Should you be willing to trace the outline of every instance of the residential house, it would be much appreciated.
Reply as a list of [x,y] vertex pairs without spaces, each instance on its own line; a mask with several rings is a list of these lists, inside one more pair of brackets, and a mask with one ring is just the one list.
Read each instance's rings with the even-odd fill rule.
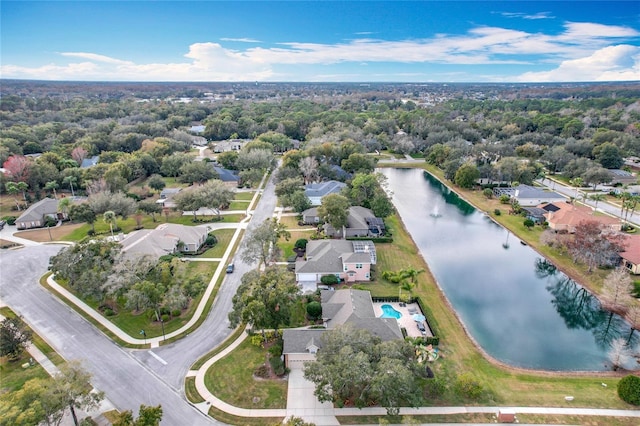
[[213,166],[213,168],[217,174],[219,178],[224,184],[228,186],[239,187],[242,185],[242,181],[238,174],[238,172],[233,170],[228,169],[218,166]]
[[80,165],[80,168],[89,168],[95,166],[99,161],[99,156],[94,156],[92,157],[83,159]]
[[160,205],[164,208],[175,208],[176,206],[175,202],[173,201],[173,197],[180,192],[183,188],[173,188],[165,188],[160,192],[160,198],[155,202]]
[[498,197],[504,195],[508,195],[511,199],[515,199],[523,207],[536,206],[543,203],[561,202],[566,200],[566,197],[553,191],[549,191],[527,185],[522,184],[515,187],[498,187],[494,188],[494,194]]
[[544,223],[546,220],[545,214],[549,212],[539,207],[523,207],[522,210],[526,212],[526,218],[531,220],[535,223]]
[[309,184],[305,185],[305,194],[310,201],[312,206],[316,206],[321,205],[321,201],[324,196],[334,193],[340,193],[342,189],[346,187],[346,184],[341,182],[331,180],[331,181]]
[[394,340],[403,338],[398,322],[393,318],[382,318],[376,317],[370,292],[361,290],[345,289],[334,291],[321,291],[321,301],[324,329],[312,328],[287,329],[283,330],[283,352],[286,367],[293,369],[302,369],[305,362],[313,361],[318,351],[322,351],[322,335],[329,330],[345,325],[360,329],[367,330],[384,341]]
[[214,153],[220,153],[230,151],[237,151],[241,150],[244,145],[250,141],[249,139],[230,139],[228,140],[215,142],[213,145],[213,149]]
[[308,284],[319,284],[323,275],[334,275],[339,279],[347,282],[370,281],[371,277],[371,265],[375,265],[377,260],[375,247],[372,241],[363,241],[331,240],[325,239],[323,240],[312,240],[308,242],[306,249],[306,259],[297,260],[295,267],[296,279],[299,284],[306,288]]
[[204,243],[208,235],[207,229],[202,227],[165,223],[151,230],[145,229],[133,232],[129,234],[120,242],[122,246],[122,251],[129,256],[140,256],[149,255],[155,258],[180,251],[186,253],[196,253]]
[[608,183],[611,185],[621,184],[624,185],[626,184],[631,185],[638,183],[638,179],[636,175],[625,170],[617,169],[608,169],[607,171],[611,174],[612,180]]
[[313,207],[306,210],[301,213],[303,223],[307,225],[318,225],[322,223],[322,221],[319,215],[317,207]]
[[49,198],[45,198],[35,203],[25,210],[15,221],[16,227],[20,230],[44,227],[46,222],[47,218],[51,218],[57,221],[68,219],[68,215],[58,211],[58,200]]
[[[376,217],[371,210],[360,206],[350,206],[348,212],[347,221],[347,225],[338,230],[328,224],[324,224],[324,230],[326,235],[330,237],[376,237],[384,234],[385,226],[382,219]],[[318,224],[322,222],[318,215],[317,208],[311,208],[302,213],[304,224]]]
[[618,253],[622,259],[622,263],[631,273],[636,274],[640,274],[640,235],[627,235],[625,241],[625,251]]
[[589,221],[595,221],[614,231],[620,231],[622,226],[620,219],[605,215],[595,215],[593,210],[587,206],[579,205],[566,202],[557,202],[538,206],[547,212],[544,216],[549,225],[549,228],[558,231],[566,231],[570,233],[575,232],[575,228],[579,223]]

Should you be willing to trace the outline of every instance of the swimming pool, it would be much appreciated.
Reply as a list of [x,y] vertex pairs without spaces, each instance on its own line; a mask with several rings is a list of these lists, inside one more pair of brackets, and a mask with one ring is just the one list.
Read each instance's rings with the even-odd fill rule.
[[383,313],[380,318],[392,318],[399,319],[402,315],[402,314],[394,309],[391,305],[385,304],[381,306]]

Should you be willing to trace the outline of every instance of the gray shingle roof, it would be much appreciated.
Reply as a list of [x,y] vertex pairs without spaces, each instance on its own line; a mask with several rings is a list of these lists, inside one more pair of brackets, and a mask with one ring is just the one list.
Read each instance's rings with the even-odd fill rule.
[[58,209],[58,201],[50,198],[45,198],[37,202],[32,205],[19,216],[16,222],[25,222],[38,221],[42,220],[45,215],[56,214]]
[[158,257],[175,252],[178,242],[181,241],[186,244],[192,244],[200,246],[200,242],[208,233],[206,228],[167,223],[159,225],[156,229],[150,230],[140,230],[127,236],[122,242],[122,251],[130,255],[150,255]]
[[294,353],[308,353],[309,345],[312,343],[320,349],[322,346],[322,341],[321,337],[324,332],[326,332],[326,329],[283,329],[283,353],[289,354]]
[[329,194],[334,193],[338,193],[347,185],[341,182],[335,181],[327,181],[319,183],[309,184],[305,186],[305,195],[308,197],[323,197]]
[[296,353],[309,353],[308,348],[311,343],[320,348],[322,347],[322,334],[326,331],[344,325],[349,325],[355,328],[367,330],[384,341],[402,339],[402,333],[397,321],[392,318],[376,318],[370,292],[362,290],[344,289],[342,290],[321,292],[322,315],[327,325],[327,329],[284,329],[283,334],[283,353],[287,354]]

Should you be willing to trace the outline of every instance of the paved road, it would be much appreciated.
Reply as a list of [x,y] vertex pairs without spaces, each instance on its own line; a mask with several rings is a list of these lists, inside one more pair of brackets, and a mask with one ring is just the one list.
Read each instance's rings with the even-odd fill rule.
[[[107,398],[120,410],[132,409],[136,413],[140,404],[153,405],[162,404],[164,413],[162,424],[173,425],[208,425],[221,423],[207,417],[189,404],[183,396],[183,382],[190,365],[202,355],[220,344],[232,331],[228,326],[227,314],[231,306],[231,300],[240,282],[241,276],[256,266],[245,264],[237,255],[235,260],[236,270],[224,280],[210,314],[200,328],[190,335],[173,344],[153,349],[154,357],[149,350],[135,350],[120,348],[83,318],[44,289],[37,282],[46,271],[49,257],[57,253],[62,245],[32,245],[17,250],[4,250],[0,252],[0,299],[18,313],[66,359],[80,359],[93,376],[93,385],[106,393]],[[269,180],[248,227],[248,232],[265,219],[272,216],[276,203],[273,180]]]
[[[568,197],[576,197],[576,191],[575,187],[566,186],[556,181],[545,178],[543,179],[539,179],[536,181],[552,190]],[[606,202],[599,202],[597,205],[597,209],[619,218],[621,214],[621,207],[613,205]],[[640,226],[640,211],[628,216],[628,221]],[[595,208],[596,204],[593,200],[587,199],[580,201]]]
[[[184,378],[189,368],[198,358],[223,342],[232,333],[227,316],[232,307],[232,298],[240,284],[240,280],[243,274],[255,268],[257,265],[250,265],[243,262],[237,253],[233,260],[235,267],[234,273],[227,275],[220,288],[215,302],[208,316],[202,325],[190,335],[172,344],[153,349],[153,353],[162,359],[166,365],[150,354],[148,350],[132,350],[131,354],[149,369],[159,376],[169,385],[177,389],[182,389],[184,382]],[[265,187],[261,198],[254,212],[246,232],[249,232],[266,219],[272,217],[276,205],[275,186],[271,178]],[[238,253],[242,251],[245,243],[241,243]]]
[[124,350],[119,347],[80,316],[40,286],[38,280],[46,271],[49,257],[57,253],[62,246],[56,245],[29,246],[18,250],[5,250],[0,253],[0,298],[19,314],[65,358],[82,360],[83,364],[93,375],[93,386],[106,392],[107,397],[120,409],[130,409],[136,412],[140,404],[153,405],[162,404],[164,411],[164,424],[173,425],[187,424],[192,425],[207,425],[216,424],[190,405],[179,393],[142,366]]

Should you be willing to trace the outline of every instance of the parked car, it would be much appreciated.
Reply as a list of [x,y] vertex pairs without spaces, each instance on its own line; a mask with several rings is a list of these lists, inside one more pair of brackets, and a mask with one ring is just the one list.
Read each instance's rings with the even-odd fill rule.
[[226,273],[233,273],[234,271],[234,264],[233,263],[229,264],[226,268]]
[[6,221],[4,220],[0,220],[0,229],[1,231],[4,227],[6,223]]

